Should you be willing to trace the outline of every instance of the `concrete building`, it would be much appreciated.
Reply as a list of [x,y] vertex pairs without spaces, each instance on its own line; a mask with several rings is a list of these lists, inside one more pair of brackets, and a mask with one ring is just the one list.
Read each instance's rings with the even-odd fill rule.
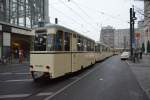
[[130,47],[130,33],[129,29],[116,29],[114,33],[114,48],[123,49],[129,49]]
[[43,21],[41,22],[49,23],[49,15],[48,0],[0,0],[0,21],[2,21],[13,24],[18,26],[22,26],[32,28],[32,26],[37,25],[39,21],[40,22]]
[[[145,44],[145,48],[147,48],[147,43],[149,39],[150,42],[150,1],[148,0],[144,0],[144,38]],[[145,49],[145,53],[147,53],[147,49]]]
[[100,42],[109,46],[113,48],[114,48],[114,33],[115,29],[113,27],[109,26],[105,27],[102,27],[101,32],[100,38]]
[[138,21],[138,27],[136,31],[137,32],[137,36],[138,36],[139,33],[139,37],[134,36],[136,37],[137,44],[137,47],[140,48],[142,47],[142,42],[143,44],[145,40],[144,35],[144,20],[140,20],[142,21]]

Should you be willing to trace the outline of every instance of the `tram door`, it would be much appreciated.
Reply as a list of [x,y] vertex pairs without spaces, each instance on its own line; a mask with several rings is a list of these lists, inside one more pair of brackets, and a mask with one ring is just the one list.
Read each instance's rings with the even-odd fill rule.
[[78,60],[77,57],[77,52],[76,54],[77,50],[77,38],[76,34],[73,34],[72,37],[72,44],[71,42],[72,46],[71,52],[73,53],[71,53],[72,57],[72,72],[74,72],[78,70],[78,68],[76,67],[78,67],[77,63],[78,65],[77,60]]

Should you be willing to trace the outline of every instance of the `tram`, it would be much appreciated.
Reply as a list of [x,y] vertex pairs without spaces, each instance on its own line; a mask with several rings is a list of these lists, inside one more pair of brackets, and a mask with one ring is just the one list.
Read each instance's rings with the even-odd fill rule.
[[51,25],[39,28],[36,28],[32,31],[35,33],[34,44],[34,50],[30,52],[30,70],[32,74],[33,79],[37,79],[40,76],[47,76],[52,79],[60,77],[70,73],[76,72],[89,66],[96,63],[96,62],[104,59],[112,55],[111,49],[107,46],[100,43],[96,43],[95,41],[72,30],[62,26],[58,25],[54,24],[56,25]]

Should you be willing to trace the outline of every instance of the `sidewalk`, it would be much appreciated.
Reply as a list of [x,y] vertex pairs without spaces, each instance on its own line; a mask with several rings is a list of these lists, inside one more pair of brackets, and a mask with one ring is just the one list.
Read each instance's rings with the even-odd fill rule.
[[9,64],[0,64],[0,73],[4,73],[17,72],[22,72],[30,70],[29,69],[29,62],[26,61],[21,64],[17,63]]
[[127,61],[127,62],[135,75],[135,76],[137,79],[139,83],[143,89],[147,94],[149,97],[150,99],[150,56],[148,55],[143,55],[143,59],[140,59],[140,61],[135,63],[131,62],[132,61]]

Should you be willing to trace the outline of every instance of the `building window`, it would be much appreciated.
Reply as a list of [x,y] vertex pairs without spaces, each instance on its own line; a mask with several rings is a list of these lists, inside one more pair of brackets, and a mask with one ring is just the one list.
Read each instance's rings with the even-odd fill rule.
[[3,44],[2,39],[2,32],[0,32],[0,58],[2,58],[2,42]]

